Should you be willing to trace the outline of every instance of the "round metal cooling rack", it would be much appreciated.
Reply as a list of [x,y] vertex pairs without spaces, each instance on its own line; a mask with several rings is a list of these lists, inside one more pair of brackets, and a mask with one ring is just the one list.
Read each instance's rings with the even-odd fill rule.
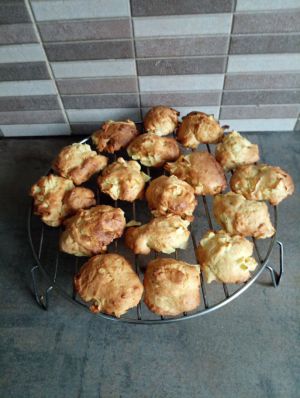
[[[60,228],[49,227],[43,223],[33,213],[33,205],[30,205],[28,217],[28,235],[31,248],[36,264],[31,270],[33,286],[33,291],[36,301],[42,309],[48,310],[50,292],[55,289],[68,300],[88,311],[88,304],[82,301],[74,291],[73,278],[81,266],[88,259],[72,256],[58,251]],[[256,271],[252,273],[251,277],[246,283],[239,285],[230,285],[215,283],[207,285],[200,271],[201,284],[200,288],[202,297],[201,305],[197,310],[174,317],[164,317],[156,315],[149,311],[142,301],[135,307],[119,318],[102,313],[91,315],[113,321],[140,324],[160,324],[177,322],[198,317],[219,309],[237,298],[251,286],[265,270],[269,271],[273,287],[278,287],[283,273],[283,244],[276,240],[276,233],[272,238],[258,241],[253,239],[255,254],[258,264]],[[176,250],[174,257],[190,263],[197,263],[195,251],[201,235],[199,232],[205,232],[208,228],[214,230],[213,220],[210,214],[210,197],[201,196],[198,201],[198,205],[195,211],[195,221],[190,225],[191,237],[187,250]],[[107,204],[122,208],[125,212],[127,222],[132,219],[145,222],[150,219],[151,214],[146,205],[145,201],[137,201],[132,204],[121,201],[113,201],[106,195],[99,192],[96,182],[96,178],[94,178],[84,185],[96,191],[97,204]],[[130,250],[125,247],[124,240],[120,238],[112,243],[108,248],[108,252],[117,252],[127,258],[130,262],[134,263],[136,272],[142,280],[146,265],[153,257],[149,256],[134,255]],[[276,241],[279,249],[279,272],[268,264]],[[273,225],[277,231],[277,207],[273,206]],[[144,171],[154,178],[158,176],[157,171],[144,167]],[[80,142],[93,145],[89,137]],[[128,155],[123,151],[118,155],[128,159]],[[154,257],[161,256],[172,257],[164,254],[154,253]],[[206,145],[207,151],[211,152],[210,146]],[[113,161],[117,156],[110,156]]]

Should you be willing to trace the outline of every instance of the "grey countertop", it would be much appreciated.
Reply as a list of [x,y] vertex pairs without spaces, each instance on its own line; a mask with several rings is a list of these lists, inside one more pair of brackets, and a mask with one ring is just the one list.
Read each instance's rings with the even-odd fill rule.
[[27,193],[29,186],[42,175],[59,148],[71,142],[72,138],[9,139],[0,141],[1,183],[0,207],[1,211],[0,303],[1,319],[0,323],[1,351],[0,398],[87,397],[115,398],[152,397],[176,398],[189,397],[290,398],[299,396],[299,321],[299,237],[300,133],[278,133],[252,134],[251,139],[259,144],[263,161],[279,165],[291,173],[296,185],[296,194],[279,205],[279,229],[278,238],[284,242],[286,271],[279,289],[268,286],[269,276],[265,275],[239,298],[223,308],[206,316],[175,324],[150,326],[122,324],[99,319],[68,302],[55,292],[51,296],[50,311],[43,311],[36,304],[31,294],[29,272],[34,263],[27,239],[26,220],[29,203]]

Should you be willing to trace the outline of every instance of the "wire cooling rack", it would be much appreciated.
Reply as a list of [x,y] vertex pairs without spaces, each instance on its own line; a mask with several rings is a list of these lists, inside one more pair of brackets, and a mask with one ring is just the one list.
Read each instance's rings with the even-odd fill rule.
[[[74,290],[73,281],[74,276],[79,270],[81,265],[87,261],[87,257],[76,257],[60,252],[58,247],[60,228],[50,227],[41,222],[39,218],[33,215],[33,202],[29,208],[28,221],[28,237],[36,265],[31,268],[34,297],[41,308],[48,311],[51,291],[55,289],[65,298],[84,309],[89,311],[89,304],[82,301]],[[222,307],[234,300],[247,290],[265,270],[269,271],[272,284],[275,288],[279,285],[283,272],[283,244],[276,240],[276,234],[271,238],[258,241],[253,239],[255,256],[259,265],[246,283],[238,285],[229,285],[217,283],[206,284],[201,271],[200,275],[201,283],[200,287],[202,299],[200,307],[193,311],[185,313],[175,317],[164,317],[156,315],[149,311],[142,300],[136,308],[131,309],[125,314],[119,318],[102,313],[94,314],[92,316],[118,322],[124,322],[138,324],[159,324],[177,322],[205,315]],[[196,250],[200,238],[208,229],[215,230],[220,229],[215,223],[211,215],[211,197],[198,196],[198,205],[194,212],[195,220],[191,223],[189,244],[187,250],[175,250],[174,257],[192,264],[197,263]],[[97,200],[97,204],[107,204],[124,209],[127,222],[131,220],[136,220],[144,223],[150,220],[151,214],[145,201],[137,201],[132,204],[122,201],[114,201],[99,191],[95,177],[84,185],[94,190]],[[112,243],[108,248],[108,252],[118,253],[126,257],[134,266],[136,272],[142,281],[145,268],[150,260],[159,256],[164,257],[173,257],[160,253],[152,253],[148,256],[135,255],[124,245],[124,239],[120,238]],[[279,250],[278,272],[268,263],[276,242]],[[162,170],[143,168],[145,172],[153,178],[157,177],[162,174]],[[277,207],[272,205],[271,212],[274,226],[277,231]],[[80,142],[87,143],[93,146],[90,136]],[[118,155],[128,159],[128,155],[123,151]],[[206,145],[207,152],[211,152],[210,146]],[[111,162],[116,159],[115,155],[110,157]]]

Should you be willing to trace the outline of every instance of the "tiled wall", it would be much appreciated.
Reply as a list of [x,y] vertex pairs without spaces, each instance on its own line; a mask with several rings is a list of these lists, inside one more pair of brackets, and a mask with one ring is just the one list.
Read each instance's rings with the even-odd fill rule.
[[69,0],[51,0],[11,1],[1,0],[0,6],[0,133],[5,136],[79,134],[92,132],[105,119],[119,119],[127,117],[139,122],[148,108],[159,103],[174,106],[184,114],[192,110],[199,109],[213,114],[223,122],[240,131],[269,131],[300,130],[300,0]]

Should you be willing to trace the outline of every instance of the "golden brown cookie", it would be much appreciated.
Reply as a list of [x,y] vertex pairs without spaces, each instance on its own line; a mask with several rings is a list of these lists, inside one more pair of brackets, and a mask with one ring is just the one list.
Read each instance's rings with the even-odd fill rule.
[[163,217],[163,216],[152,219],[150,222],[139,227],[132,227],[127,229],[125,233],[125,242],[130,249],[136,254],[149,254],[152,249],[158,252],[162,252],[168,254],[174,252],[177,248],[184,249],[186,248],[190,233],[188,229],[189,222],[176,215],[170,215]]
[[216,195],[213,201],[213,212],[216,220],[223,229],[232,235],[251,236],[260,239],[267,238],[273,236],[275,232],[275,230],[271,222],[267,204],[266,203],[245,199],[242,195],[231,192],[227,192],[229,193]]
[[176,162],[172,163],[168,163],[165,165],[165,169],[174,175],[190,184],[194,188],[197,195],[214,195],[221,192],[225,189],[227,184],[223,169],[222,168],[212,155],[207,152],[192,152],[191,154],[180,156]]
[[253,251],[253,244],[243,237],[237,235],[232,236],[222,230],[217,232],[210,231],[203,236],[197,249],[197,255],[200,266],[205,275],[207,283],[210,283],[214,280],[225,283],[233,284],[246,282],[251,276],[250,272],[255,270],[257,265],[256,260],[252,257]]
[[150,178],[150,177],[141,171],[141,167],[139,163],[135,161],[126,161],[120,157],[113,163],[106,167],[98,179],[98,183],[101,191],[109,195],[112,199],[116,200],[118,199],[132,202],[137,199],[142,197],[143,195],[145,184]]
[[191,265],[185,262],[176,260],[171,258],[158,258],[148,263],[144,278],[144,286],[145,292],[144,301],[148,308],[154,313],[165,316],[174,316],[188,311],[192,311],[200,305],[200,294],[199,290],[200,284],[200,269],[199,265]]
[[66,192],[66,193],[63,199],[63,203],[67,210],[67,211],[68,216],[77,212],[75,211],[82,209],[86,209],[96,205],[96,201],[95,196],[93,191],[84,187],[76,187],[71,190]]
[[179,113],[174,109],[164,106],[155,106],[149,110],[144,119],[144,127],[147,132],[153,133],[159,136],[163,136],[167,135],[171,133],[176,129],[178,122],[178,117]]
[[256,163],[259,159],[259,150],[258,145],[252,143],[244,137],[240,135],[237,131],[231,131],[228,135],[224,136],[223,141],[217,145],[215,155],[217,160],[226,171],[234,169],[239,166],[249,164]]
[[32,196],[34,200],[34,211],[36,215],[40,216],[43,222],[50,226],[55,227],[60,225],[65,218],[79,209],[88,208],[95,204],[95,199],[94,194],[91,190],[84,188],[74,187],[72,180],[51,174],[50,175],[41,177],[30,189],[30,196]]
[[260,164],[256,165],[247,165],[238,167],[231,178],[230,184],[232,191],[242,194],[245,198],[255,200],[267,200],[273,205],[277,205],[289,195],[292,195],[294,191],[294,184],[290,175],[283,170],[281,168],[265,164]]
[[54,161],[52,167],[60,176],[71,179],[76,185],[80,185],[90,179],[93,174],[97,173],[104,168],[107,164],[108,160],[105,156],[99,155],[94,151],[92,151],[90,146],[86,144],[75,143],[62,149],[57,157]]
[[193,221],[193,213],[197,204],[194,188],[186,182],[181,180],[175,176],[170,176],[168,177],[163,175],[151,181],[146,191],[146,198],[149,208],[151,209],[154,216],[164,216],[168,214],[175,214],[189,221]]
[[180,143],[184,146],[190,148],[196,149],[199,144],[212,144],[220,142],[223,136],[224,132],[224,128],[214,119],[213,115],[208,115],[202,112],[192,112],[182,118],[182,122],[177,132],[177,138]]
[[139,160],[141,164],[145,166],[152,167],[161,167],[165,162],[169,161],[173,161],[177,159],[180,155],[179,147],[175,139],[171,138],[161,137],[151,133],[147,133],[139,136],[133,140],[127,149],[128,155],[135,160]]
[[103,205],[99,205],[86,210],[80,210],[75,215],[64,222],[65,228],[60,237],[60,247],[61,251],[78,256],[91,256],[95,254],[103,253],[107,250],[107,246],[115,239],[120,237],[123,233],[126,222],[123,211],[119,208],[114,208],[110,206]]
[[89,259],[81,268],[79,272],[74,278],[74,285],[77,292],[84,301],[94,303],[90,306],[90,310],[95,313],[102,312],[119,317],[127,312],[127,310],[138,305],[143,293],[143,286],[139,278],[125,258],[117,254],[110,253],[95,256]]
[[102,125],[100,130],[93,133],[92,138],[93,142],[96,146],[99,152],[105,151],[103,152],[113,153],[123,148],[126,148],[127,146],[139,133],[134,122],[130,120],[122,121],[115,121],[109,120]]

